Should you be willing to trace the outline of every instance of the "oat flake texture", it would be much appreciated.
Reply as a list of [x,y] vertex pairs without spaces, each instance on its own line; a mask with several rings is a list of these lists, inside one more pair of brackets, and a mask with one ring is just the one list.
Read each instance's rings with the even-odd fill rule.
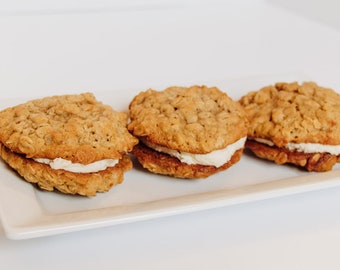
[[331,145],[340,145],[340,95],[331,89],[322,87],[313,82],[306,82],[301,84],[295,83],[278,83],[272,86],[265,87],[257,91],[253,91],[242,97],[239,101],[246,111],[250,124],[248,136],[254,138],[261,138],[271,140],[276,146],[281,147],[285,146],[288,142],[299,143],[315,143]]
[[19,154],[23,154],[28,158],[46,158],[53,159],[59,157],[79,163],[86,164],[99,160],[107,158],[121,158],[123,154],[131,150],[138,141],[128,131],[126,127],[128,118],[127,114],[115,111],[109,106],[103,104],[95,99],[94,95],[90,93],[85,93],[77,95],[67,95],[47,97],[30,101],[1,111],[0,114],[0,142],[12,151]]
[[170,87],[162,91],[158,91],[150,89],[144,92],[139,93],[131,102],[129,107],[130,111],[131,122],[127,127],[136,137],[144,137],[150,142],[172,149],[185,152],[203,154],[208,153],[214,150],[221,149],[247,135],[247,123],[244,111],[240,105],[234,101],[225,93],[215,87],[199,86],[193,86],[191,87]]

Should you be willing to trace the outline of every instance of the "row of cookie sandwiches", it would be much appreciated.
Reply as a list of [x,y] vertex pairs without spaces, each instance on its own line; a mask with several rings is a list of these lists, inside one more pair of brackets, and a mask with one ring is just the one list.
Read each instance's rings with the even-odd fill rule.
[[282,83],[249,93],[236,102],[216,87],[197,86],[189,87],[171,87],[162,91],[148,90],[135,96],[129,106],[129,115],[116,111],[100,102],[90,93],[48,97],[27,102],[4,110],[0,112],[0,153],[2,158],[27,181],[38,184],[40,188],[51,191],[56,189],[64,193],[92,196],[99,192],[104,192],[123,181],[124,172],[132,168],[129,152],[136,157],[142,166],[151,172],[181,178],[204,178],[228,168],[240,160],[245,146],[262,158],[273,160],[277,163],[292,163],[313,171],[321,171],[330,170],[337,160],[339,153],[332,149],[338,148],[339,129],[338,120],[340,97],[332,90],[320,87],[313,83],[305,83],[300,86],[296,83],[286,84]]

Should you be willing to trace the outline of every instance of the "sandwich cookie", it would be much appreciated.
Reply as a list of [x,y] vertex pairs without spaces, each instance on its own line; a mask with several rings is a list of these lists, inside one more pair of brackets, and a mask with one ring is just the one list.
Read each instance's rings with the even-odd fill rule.
[[261,158],[273,161],[278,164],[290,163],[303,168],[308,171],[314,171],[318,172],[331,170],[334,164],[339,161],[340,149],[340,95],[331,89],[322,87],[313,82],[305,82],[301,84],[294,82],[292,83],[278,83],[272,86],[265,87],[257,91],[253,91],[242,97],[239,102],[244,108],[250,123],[246,148],[250,149],[255,155]]
[[97,101],[92,93],[84,93],[77,95],[64,95],[47,97],[30,101],[16,106],[5,109],[0,112],[0,154],[3,160],[23,177],[28,182],[35,183],[42,189],[50,191],[56,189],[63,193],[93,196],[98,192],[106,192],[113,186],[123,181],[124,172],[132,168],[132,162],[127,154],[139,141],[129,133],[126,127],[128,118],[127,114],[115,111],[109,106]]
[[179,178],[205,178],[220,171],[225,170],[240,160],[247,134],[247,122],[244,110],[240,105],[216,87],[198,86],[190,87],[170,87],[162,91],[158,91],[150,89],[140,93],[132,100],[129,106],[131,121],[128,126],[129,131],[141,141],[134,147],[131,153],[136,156],[142,166],[153,173],[167,175]]

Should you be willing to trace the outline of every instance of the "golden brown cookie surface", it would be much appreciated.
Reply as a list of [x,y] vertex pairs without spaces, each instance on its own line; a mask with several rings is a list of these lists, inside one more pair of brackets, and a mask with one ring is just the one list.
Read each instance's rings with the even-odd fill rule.
[[154,173],[168,175],[179,178],[203,178],[226,169],[238,162],[242,154],[244,143],[247,133],[247,121],[242,107],[225,93],[215,87],[197,86],[190,87],[170,87],[162,91],[148,90],[137,95],[129,104],[131,121],[127,128],[140,139],[140,143],[134,147],[132,154],[135,155],[144,168]]
[[24,157],[11,151],[2,144],[0,144],[0,155],[4,161],[20,174],[26,181],[36,184],[42,189],[50,191],[56,189],[63,193],[70,194],[77,194],[85,196],[95,196],[97,192],[105,192],[111,189],[115,185],[120,184],[123,180],[124,172],[132,168],[132,163],[128,156],[124,155],[117,165],[113,167],[109,167],[105,170],[93,173],[85,173],[87,174],[69,172],[64,170],[54,170],[49,166]]
[[111,107],[103,104],[95,99],[92,93],[85,93],[77,95],[67,95],[47,97],[30,101],[1,111],[0,114],[0,142],[13,151],[17,153],[25,154],[27,158],[47,158],[52,159],[60,157],[75,162],[86,164],[99,160],[107,158],[116,159],[121,157],[123,153],[130,151],[138,141],[127,131],[126,127],[128,116],[124,113],[114,111]]
[[149,142],[175,150],[191,153],[203,154],[208,153],[214,150],[221,149],[245,136],[247,132],[247,124],[245,118],[245,114],[241,106],[216,87],[196,86],[190,87],[170,87],[162,91],[157,91],[150,89],[137,95],[131,102],[129,107],[131,122],[127,127],[136,137],[145,137]]
[[312,82],[307,82],[302,84],[294,83],[278,83],[272,86],[265,87],[257,91],[251,92],[241,98],[240,103],[246,111],[250,123],[249,127],[248,136],[252,138],[261,138],[271,140],[276,146],[283,147],[289,142],[298,143],[315,143],[331,145],[340,145],[340,95],[331,89],[322,87]]
[[283,147],[269,146],[252,140],[246,141],[246,148],[251,150],[257,157],[273,161],[277,164],[284,164],[288,163],[296,165],[305,169],[308,171],[322,172],[331,170],[333,167],[339,160],[337,156],[326,153],[306,153],[295,151],[290,151]]
[[185,178],[189,179],[204,178],[216,173],[227,169],[239,161],[243,152],[243,149],[236,151],[228,162],[217,168],[214,166],[207,166],[196,164],[191,165],[181,162],[176,158],[175,158],[163,153],[155,151],[141,143],[134,147],[132,154],[136,156],[140,164],[145,168],[150,171],[154,173],[160,174],[167,175],[178,178]]
[[309,171],[324,171],[331,170],[333,166],[339,159],[339,155],[332,151],[328,153],[323,147],[328,149],[340,146],[340,95],[331,89],[318,86],[316,83],[310,82],[300,84],[296,83],[278,83],[272,86],[268,86],[256,91],[251,92],[241,98],[239,102],[245,108],[249,122],[248,140],[246,144],[246,148],[250,149],[256,156],[273,161],[278,164],[290,163],[304,168]]
[[93,94],[89,93],[85,94],[53,96],[33,100],[0,111],[0,155],[5,162],[22,176],[28,182],[35,183],[43,189],[52,191],[56,189],[64,193],[88,196],[93,196],[98,192],[108,191],[111,187],[122,182],[125,171],[132,168],[132,163],[127,154],[139,140],[128,132],[127,127],[128,116],[124,113],[114,111],[111,107],[96,100]]

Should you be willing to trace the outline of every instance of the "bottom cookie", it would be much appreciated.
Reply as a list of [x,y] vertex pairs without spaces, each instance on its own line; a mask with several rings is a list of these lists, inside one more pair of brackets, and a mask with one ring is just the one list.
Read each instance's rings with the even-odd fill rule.
[[85,196],[95,196],[97,192],[107,192],[115,185],[120,184],[123,180],[124,172],[132,168],[132,163],[129,157],[126,155],[121,159],[117,165],[113,167],[109,167],[105,170],[94,173],[75,173],[62,170],[53,170],[50,166],[36,162],[32,159],[28,159],[21,155],[14,153],[1,144],[0,145],[0,154],[4,161],[15,170],[28,182],[36,184],[42,189],[45,190],[52,191],[56,189],[63,193],[70,194],[77,194]]
[[318,172],[327,171],[331,170],[334,165],[339,161],[340,161],[340,157],[326,153],[306,153],[295,151],[291,151],[285,148],[281,148],[274,146],[270,146],[251,140],[247,140],[245,146],[245,147],[253,152],[257,157],[273,161],[277,164],[283,164],[290,163],[305,169],[305,170],[310,171]]
[[217,168],[214,166],[196,165],[191,165],[184,163],[180,162],[177,158],[171,157],[170,155],[159,152],[152,149],[148,147],[141,143],[140,143],[134,147],[131,153],[135,156],[139,162],[143,167],[151,172],[158,174],[167,175],[178,178],[185,178],[189,179],[200,178],[205,178],[211,175],[221,171],[225,170],[231,166],[239,161],[243,153],[243,149],[236,151],[229,161],[223,165]]

